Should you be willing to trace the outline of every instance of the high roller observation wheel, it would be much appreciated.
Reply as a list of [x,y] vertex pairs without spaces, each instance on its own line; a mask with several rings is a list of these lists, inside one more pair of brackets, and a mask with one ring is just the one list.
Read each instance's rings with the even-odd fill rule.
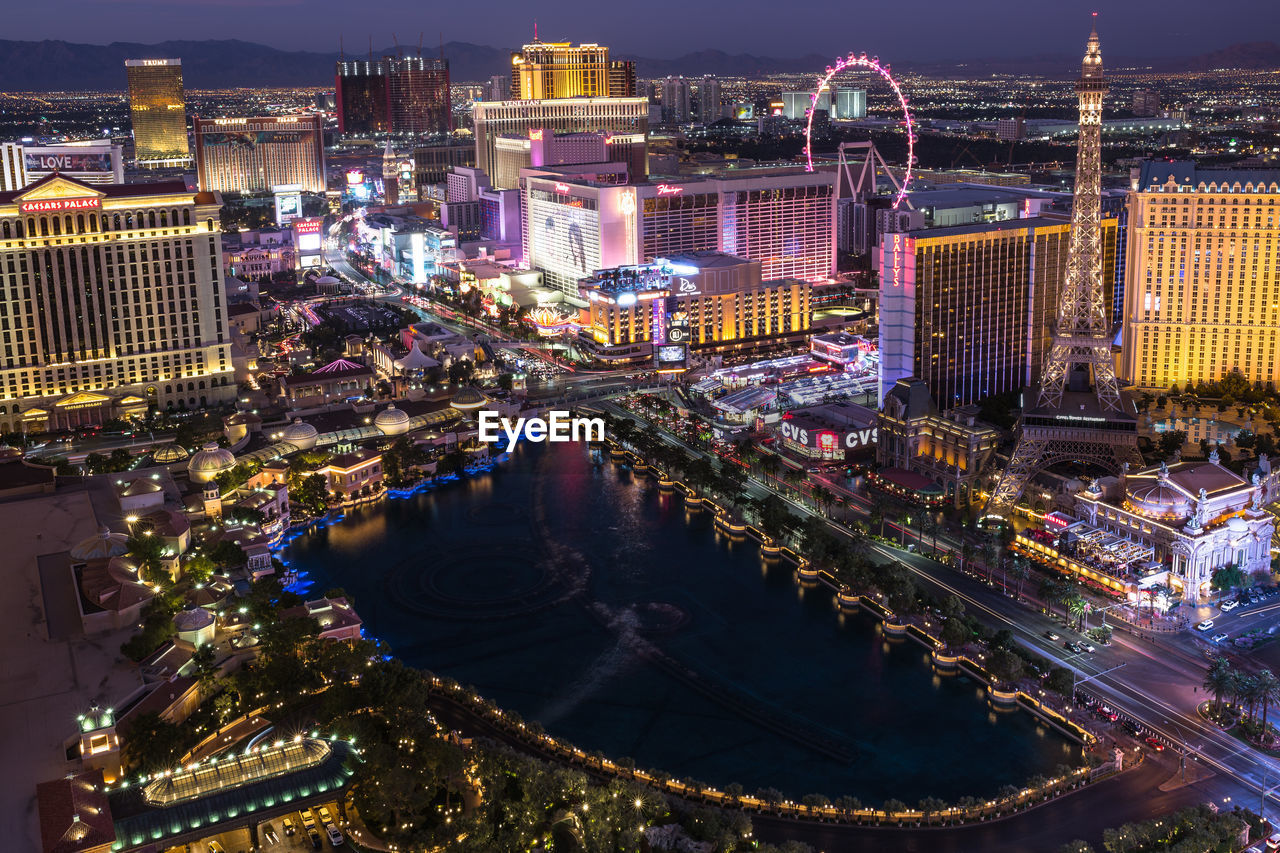
[[898,100],[903,113],[903,126],[906,131],[908,143],[906,166],[899,189],[893,201],[893,208],[897,209],[905,198],[915,160],[914,147],[916,140],[914,120],[909,108],[907,99],[902,92],[900,85],[892,75],[888,64],[881,64],[878,57],[868,58],[865,52],[857,54],[850,52],[847,56],[839,57],[833,66],[828,66],[810,97],[810,106],[806,112],[805,144],[806,172],[814,172],[814,166],[811,142],[813,115],[817,101],[822,91],[828,87],[833,77],[852,68],[858,68],[875,72],[887,83]]

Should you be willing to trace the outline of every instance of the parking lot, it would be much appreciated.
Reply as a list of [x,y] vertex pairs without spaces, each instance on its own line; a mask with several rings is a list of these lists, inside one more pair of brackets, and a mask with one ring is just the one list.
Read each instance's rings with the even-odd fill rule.
[[[319,838],[319,847],[314,844],[307,832],[301,812],[297,811],[259,823],[257,827],[258,848],[254,848],[251,843],[249,829],[243,828],[223,832],[194,843],[185,848],[181,846],[172,848],[173,853],[256,853],[261,850],[276,853],[304,852],[318,850],[349,850],[345,837],[345,832],[339,824],[339,813],[336,803],[330,802],[325,805],[333,822],[343,837],[342,843],[336,846],[330,841],[320,816],[319,807],[314,807],[315,824]],[[294,830],[291,836],[286,830],[286,821],[290,821]]]

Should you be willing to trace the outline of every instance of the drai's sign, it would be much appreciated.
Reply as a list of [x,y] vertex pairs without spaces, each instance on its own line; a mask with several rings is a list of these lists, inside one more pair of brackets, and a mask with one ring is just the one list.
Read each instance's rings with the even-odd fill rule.
[[509,419],[490,411],[481,411],[478,415],[478,436],[481,441],[494,443],[505,437],[508,448],[522,438],[534,443],[557,442],[603,441],[605,436],[605,426],[602,418],[573,417],[568,411],[552,410],[546,418],[537,417]]
[[835,450],[838,440],[846,450],[856,449],[878,441],[878,428],[872,427],[852,430],[841,436],[832,430],[819,430],[811,431],[784,420],[781,425],[781,436],[805,446],[818,446],[826,450]]

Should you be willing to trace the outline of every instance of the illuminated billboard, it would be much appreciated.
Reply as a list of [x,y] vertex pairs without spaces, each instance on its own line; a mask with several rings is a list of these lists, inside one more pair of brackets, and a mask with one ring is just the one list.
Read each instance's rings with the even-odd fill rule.
[[323,218],[300,218],[293,221],[293,227],[295,238],[295,246],[299,255],[306,253],[317,253],[321,250]]
[[114,169],[113,157],[109,152],[71,153],[60,151],[45,153],[38,149],[25,149],[24,154],[24,162],[27,172],[93,172],[112,173]]
[[563,193],[531,188],[529,192],[528,231],[530,264],[535,268],[543,270],[549,283],[562,289],[576,291],[578,281],[589,276],[601,267],[599,215],[593,199],[577,198]]
[[302,216],[302,199],[300,191],[294,187],[285,188],[281,187],[275,189],[274,195],[275,207],[275,220],[277,225],[283,226],[289,222]]

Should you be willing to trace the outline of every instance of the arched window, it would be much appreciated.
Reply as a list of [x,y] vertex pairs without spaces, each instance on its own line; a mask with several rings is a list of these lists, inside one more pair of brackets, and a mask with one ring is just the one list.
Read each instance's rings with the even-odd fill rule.
[[214,230],[214,220],[210,217],[206,222],[206,228],[211,234]]
[[157,227],[157,221],[156,212],[153,210],[149,212],[148,220],[149,222],[149,227],[153,229]]
[[170,384],[166,384],[165,387],[165,391],[166,395],[168,395],[172,394],[172,387]]
[[86,228],[84,216],[83,214],[77,214],[76,219],[76,233],[82,234],[86,232]]
[[6,220],[0,227],[0,235],[2,235],[4,239],[11,239],[11,224]]
[[61,217],[55,217],[52,217],[52,221],[53,235],[61,235]]
[[112,230],[117,231],[121,229],[121,216],[117,213],[112,215]]
[[[168,211],[160,211],[160,227],[167,228],[168,226]],[[154,219],[154,212],[152,215]]]
[[134,226],[133,223],[133,211],[126,211],[124,218],[124,230],[132,230]]
[[191,225],[191,217],[189,209],[183,209],[183,225]]
[[201,390],[205,390],[205,381],[201,379],[198,383],[198,388]]

